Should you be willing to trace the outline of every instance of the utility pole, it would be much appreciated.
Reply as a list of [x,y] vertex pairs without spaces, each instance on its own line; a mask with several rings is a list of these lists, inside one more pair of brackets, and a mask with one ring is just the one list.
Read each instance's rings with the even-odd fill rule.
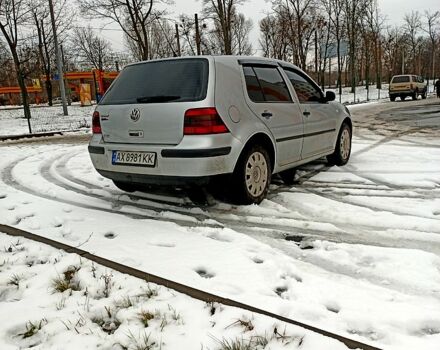
[[57,67],[59,78],[59,83],[61,95],[64,116],[68,116],[68,112],[66,100],[66,96],[64,82],[62,62],[61,57],[60,50],[57,37],[55,20],[53,4],[52,0],[49,0],[49,6],[52,26],[54,43],[56,56]]
[[318,83],[319,81],[318,62],[318,36],[317,29],[316,26],[314,30],[315,48],[315,72]]
[[63,74],[65,86],[67,86],[67,101],[69,106],[71,106],[71,95],[70,88],[69,88],[67,79],[65,79],[64,74],[65,61],[63,47],[64,46],[60,45],[61,54],[63,69]]
[[196,12],[195,17],[195,25],[196,35],[196,39],[197,55],[201,55],[200,43],[201,39],[200,41],[199,25],[198,20],[198,15]]
[[180,58],[181,54],[180,41],[179,36],[179,32],[178,25],[179,24],[175,23],[176,36],[177,46],[177,54]]

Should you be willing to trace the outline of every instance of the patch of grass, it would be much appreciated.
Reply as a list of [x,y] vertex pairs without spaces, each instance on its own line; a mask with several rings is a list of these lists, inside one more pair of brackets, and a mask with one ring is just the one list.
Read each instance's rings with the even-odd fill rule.
[[102,330],[108,334],[113,334],[119,327],[121,323],[113,314],[111,310],[111,308],[106,306],[105,308],[106,314],[105,316],[92,317],[91,320],[92,322],[97,324]]
[[170,312],[171,319],[175,321],[178,324],[183,324],[183,320],[181,315],[170,305],[168,303],[168,308]]
[[23,338],[23,339],[32,337],[33,336],[39,332],[46,323],[47,325],[47,320],[43,318],[43,319],[38,322],[39,323],[34,323],[30,321],[29,320],[26,324],[26,331],[22,333],[17,334]]
[[151,287],[150,283],[147,282],[147,288],[143,294],[141,295],[144,296],[148,299],[150,299],[154,297],[157,297],[159,293],[159,289],[157,286],[153,287]]
[[252,344],[250,340],[245,340],[242,338],[238,338],[231,340],[230,340],[223,338],[221,340],[211,336],[211,337],[219,346],[218,350],[254,350],[256,349]]
[[122,299],[115,302],[115,306],[120,309],[124,308],[128,308],[133,306],[133,300],[128,296],[124,297]]
[[236,326],[237,325],[243,327],[244,331],[245,332],[252,331],[254,328],[254,324],[253,326],[252,320],[245,320],[239,319],[237,320],[225,328],[228,328],[232,326]]
[[155,318],[155,314],[152,313],[148,311],[142,310],[138,313],[138,319],[143,323],[144,327],[148,327],[149,325],[149,321]]
[[75,277],[80,268],[73,266],[69,266],[62,274],[52,280],[52,288],[57,292],[63,292],[67,290],[77,291],[81,290],[80,283]]
[[13,274],[9,279],[7,283],[7,285],[13,285],[19,288],[20,281],[24,278],[23,277],[17,274]]
[[111,273],[109,274],[103,274],[99,277],[104,280],[104,284],[103,293],[104,297],[107,298],[110,296],[111,289],[113,285],[112,280],[113,275]]
[[128,347],[129,349],[138,350],[150,350],[156,348],[157,346],[156,342],[155,342],[151,340],[150,339],[151,334],[146,334],[145,332],[137,337],[130,331],[127,335],[128,338],[130,343]]

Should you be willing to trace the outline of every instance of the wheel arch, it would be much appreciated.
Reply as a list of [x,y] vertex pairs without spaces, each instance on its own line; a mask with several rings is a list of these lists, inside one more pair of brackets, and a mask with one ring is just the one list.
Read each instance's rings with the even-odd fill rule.
[[271,165],[271,170],[272,172],[275,168],[275,163],[276,159],[275,146],[272,139],[266,134],[262,132],[258,132],[250,137],[246,142],[240,153],[239,159],[245,151],[246,150],[250,147],[257,144],[262,146],[266,149],[269,154]]

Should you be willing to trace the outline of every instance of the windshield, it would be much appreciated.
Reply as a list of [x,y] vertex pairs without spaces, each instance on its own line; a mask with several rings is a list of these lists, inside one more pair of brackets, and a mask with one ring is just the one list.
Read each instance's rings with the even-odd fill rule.
[[194,59],[185,59],[150,62],[129,66],[124,69],[100,102],[101,105],[146,103],[160,103],[173,102],[196,101],[203,100],[206,96],[208,80],[208,62],[206,59],[196,58]]

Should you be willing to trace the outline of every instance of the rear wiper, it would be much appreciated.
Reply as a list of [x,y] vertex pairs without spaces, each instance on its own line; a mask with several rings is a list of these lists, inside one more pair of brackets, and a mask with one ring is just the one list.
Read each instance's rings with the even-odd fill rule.
[[137,98],[136,101],[139,103],[148,103],[161,102],[165,102],[177,100],[181,98],[181,96],[173,95],[157,95],[153,96],[146,96]]

